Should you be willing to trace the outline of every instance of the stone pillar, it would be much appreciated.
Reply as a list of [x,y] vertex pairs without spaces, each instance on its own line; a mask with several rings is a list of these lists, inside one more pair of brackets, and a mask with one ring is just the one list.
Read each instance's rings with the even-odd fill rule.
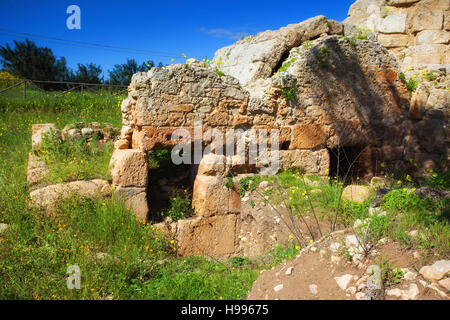
[[135,213],[136,217],[140,220],[146,220],[149,212],[147,194],[146,190],[148,181],[148,163],[146,154],[136,149],[116,149],[112,156],[110,164],[111,169],[112,183],[115,188],[115,193],[125,200],[125,205]]

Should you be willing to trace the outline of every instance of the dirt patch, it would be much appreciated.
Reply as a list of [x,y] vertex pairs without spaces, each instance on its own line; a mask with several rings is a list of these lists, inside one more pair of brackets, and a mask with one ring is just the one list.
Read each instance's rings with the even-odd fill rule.
[[[329,236],[320,243],[303,250],[295,259],[286,262],[270,270],[262,271],[260,276],[249,293],[248,300],[270,300],[274,299],[291,300],[364,300],[364,286],[369,275],[365,272],[368,266],[378,264],[381,260],[389,262],[396,268],[407,268],[410,273],[409,277],[404,275],[398,283],[383,288],[376,299],[397,300],[404,298],[384,294],[389,290],[395,289],[406,290],[417,287],[419,292],[412,296],[415,300],[440,300],[449,298],[441,295],[444,290],[440,287],[441,293],[432,288],[419,273],[422,263],[421,258],[414,258],[412,250],[403,249],[396,243],[390,241],[377,247],[372,256],[356,263],[348,259],[342,252],[344,240],[350,233]],[[339,286],[335,277],[341,277],[346,275],[350,279],[344,289]],[[335,250],[333,245],[339,244],[340,249]]]

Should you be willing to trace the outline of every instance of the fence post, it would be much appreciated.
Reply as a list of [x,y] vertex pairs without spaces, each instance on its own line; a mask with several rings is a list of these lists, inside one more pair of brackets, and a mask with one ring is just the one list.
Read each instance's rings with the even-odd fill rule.
[[24,95],[24,99],[26,99],[26,81],[27,80],[23,81],[24,89],[23,93]]
[[83,85],[81,85],[81,96],[83,96]]

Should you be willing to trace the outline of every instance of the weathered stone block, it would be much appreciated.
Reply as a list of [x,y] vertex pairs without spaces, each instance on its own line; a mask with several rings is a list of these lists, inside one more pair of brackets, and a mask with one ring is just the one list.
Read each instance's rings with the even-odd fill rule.
[[142,221],[146,221],[149,213],[148,202],[146,188],[124,187],[119,187],[114,190],[116,195],[125,200],[125,207],[132,211],[138,219]]
[[225,185],[226,179],[222,177],[201,175],[197,175],[193,187],[192,206],[199,215],[205,217],[216,215],[221,215],[231,213],[239,213],[241,204],[241,199],[239,193],[233,188],[227,188]]
[[424,9],[418,9],[411,13],[409,17],[410,17],[408,22],[409,26],[409,30],[414,33],[424,30],[438,30],[442,29],[443,25],[443,18],[444,20],[443,12],[439,11],[432,11]]
[[56,129],[55,124],[51,123],[46,123],[48,124],[33,124],[32,127],[32,148],[36,150],[39,149],[40,146],[42,142],[42,138],[43,134],[49,132],[53,129],[54,130]]
[[348,185],[344,190],[342,194],[342,199],[355,202],[361,203],[368,199],[370,199],[369,198],[371,194],[370,190],[366,186],[358,185]]
[[[175,146],[181,142],[181,140],[172,140],[171,137],[175,130],[180,129],[176,127],[152,127],[143,127],[138,130],[134,130],[132,138],[132,148],[141,150],[143,152],[147,152],[152,150],[171,149]],[[193,128],[180,128],[188,131],[190,137],[193,137]]]
[[148,166],[146,154],[138,150],[130,149],[126,149],[122,150],[116,149],[113,154],[110,163],[113,185],[124,187],[147,187]]
[[279,170],[289,169],[294,168],[300,168],[304,169],[307,174],[327,175],[328,170],[330,165],[330,158],[329,153],[327,149],[323,149],[318,151],[304,150],[280,150],[279,153],[280,158],[279,165]]
[[29,155],[27,171],[27,181],[30,186],[36,185],[37,184],[42,181],[42,180],[48,172],[48,168],[46,164],[42,159],[30,152]]
[[295,125],[292,130],[292,136],[291,140],[290,149],[306,149],[315,148],[325,143],[326,135],[323,130],[323,126],[316,124],[301,124],[299,125]]
[[442,30],[425,30],[418,33],[416,43],[417,41],[417,45],[428,44],[448,44],[450,40],[450,32],[449,32]]
[[110,195],[111,190],[107,181],[96,179],[95,180],[85,181],[77,181],[65,183],[51,185],[35,190],[30,193],[31,203],[40,207],[52,211],[57,201],[63,200],[69,197],[74,193],[85,197],[95,198]]
[[199,165],[197,174],[199,175],[214,176],[223,176],[225,173],[227,168],[226,167],[226,157],[223,155],[218,155],[210,153],[210,154],[203,156],[203,157]]
[[193,255],[200,256],[211,255],[215,256],[230,255],[235,252],[236,222],[236,215],[232,214],[216,216],[206,218],[200,217],[195,217],[190,219],[178,221],[177,229],[178,231],[177,241],[179,245],[179,254],[183,256]]
[[421,0],[387,0],[387,2],[389,5],[396,6],[400,6],[412,4],[417,2]]
[[395,33],[405,33],[406,31],[407,13],[402,13],[404,14],[397,14],[389,15],[383,19],[380,20],[377,29],[379,32],[388,34]]
[[432,64],[444,64],[448,62],[450,58],[448,55],[449,51],[447,46],[443,44],[423,44],[421,45],[412,46],[405,50],[405,57],[403,61],[403,65],[409,65]]
[[412,45],[413,44],[411,40],[409,35],[401,34],[380,34],[378,37],[379,42],[385,47],[388,48],[401,47],[405,47],[411,44]]

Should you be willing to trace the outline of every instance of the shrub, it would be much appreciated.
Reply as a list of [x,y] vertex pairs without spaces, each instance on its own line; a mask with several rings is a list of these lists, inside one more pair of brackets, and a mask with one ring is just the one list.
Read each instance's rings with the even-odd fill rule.
[[185,219],[193,215],[194,211],[192,210],[191,203],[191,197],[190,193],[185,189],[184,192],[180,191],[175,191],[170,199],[170,208],[162,214],[164,216],[168,216],[173,221],[177,221],[181,219]]
[[430,177],[426,180],[426,185],[427,185],[431,187],[438,188],[446,190],[450,190],[450,171],[445,171],[447,172],[433,173],[432,173]]
[[258,187],[258,183],[260,179],[256,176],[250,176],[252,177],[247,177],[243,178],[239,181],[240,185],[240,194],[241,196],[245,196],[246,191],[248,191],[252,192]]
[[393,211],[408,212],[432,212],[437,209],[437,205],[431,200],[426,198],[422,198],[415,194],[412,189],[403,188],[405,189],[400,189],[394,190],[384,196],[382,204],[381,203],[382,208]]
[[406,85],[407,89],[410,93],[410,94],[414,92],[417,88],[418,84],[418,81],[412,78],[410,79],[406,82]]

